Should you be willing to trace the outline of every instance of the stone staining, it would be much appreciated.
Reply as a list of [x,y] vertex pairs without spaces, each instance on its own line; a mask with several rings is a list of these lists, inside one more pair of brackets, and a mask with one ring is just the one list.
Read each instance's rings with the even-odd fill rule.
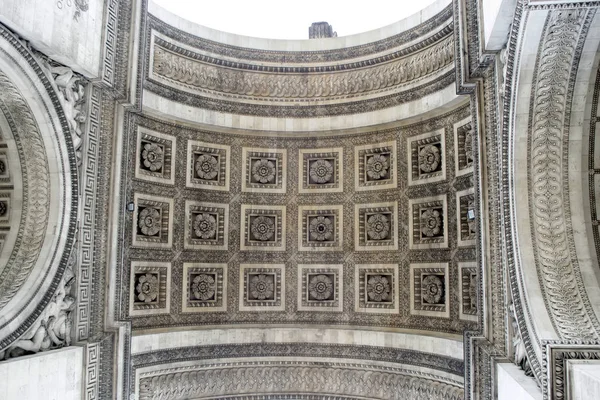
[[343,160],[343,148],[334,148],[332,149],[299,149],[299,178],[300,180],[298,188],[299,193],[320,193],[343,192],[343,170],[340,166],[340,160]]
[[248,192],[279,193],[286,193],[286,184],[284,168],[287,161],[287,151],[284,149],[279,150],[259,149],[243,148],[242,180],[242,191]]
[[390,142],[371,145],[357,146],[355,149],[356,181],[356,191],[397,188],[397,183],[395,155],[396,151],[396,141]]
[[131,317],[159,314],[168,314],[170,310],[171,264],[163,262],[131,261],[130,292],[130,304],[129,313]]
[[227,311],[227,264],[220,264],[184,263],[183,268],[182,312],[220,312]]
[[409,185],[421,184],[442,181],[446,179],[445,144],[445,132],[443,128],[436,131],[408,138],[408,165],[412,166],[408,177]]
[[298,243],[298,251],[343,251],[343,245],[342,241],[343,235],[343,220],[343,205],[331,206],[327,206],[299,206],[298,211],[299,224],[301,224],[301,230]]
[[357,265],[355,272],[355,312],[380,313],[398,313],[399,309],[398,276],[398,265],[386,265],[375,264],[371,265]]
[[473,150],[474,130],[472,125],[471,116],[454,124],[455,154],[456,175],[459,176],[473,172],[474,155]]
[[410,313],[414,315],[418,315],[449,318],[449,288],[448,263],[427,263],[423,264],[410,264],[410,296],[411,300],[410,305]]
[[155,196],[139,193],[135,193],[134,198],[135,209],[133,217],[133,247],[164,248],[170,248],[172,245],[173,207],[173,199]]
[[409,200],[409,209],[411,216],[409,220],[409,230],[410,234],[409,241],[409,245],[411,249],[444,248],[448,247],[448,231],[446,213],[447,215],[447,205],[446,194],[434,197]]
[[229,204],[220,204],[200,202],[186,200],[185,205],[185,221],[184,236],[185,234],[184,248],[189,249],[216,250],[228,250],[229,214]]
[[458,240],[457,242],[458,246],[475,246],[476,242],[476,232],[477,226],[475,216],[475,200],[474,189],[470,188],[456,193],[457,209],[458,209],[457,216]]
[[472,321],[477,321],[477,295],[478,291],[477,274],[477,266],[475,262],[458,262],[459,278],[459,301],[460,299],[459,315],[460,319]]
[[229,191],[229,174],[228,174],[230,163],[230,146],[219,145],[189,140],[187,150],[187,161],[186,184],[188,187],[201,189],[225,191]]
[[298,311],[343,312],[343,301],[340,296],[343,292],[343,282],[342,277],[343,269],[342,265],[301,264],[298,267]]
[[286,210],[285,206],[270,206],[248,205],[242,205],[241,232],[243,232],[240,243],[240,250],[275,251],[285,251],[286,246],[285,237],[285,226]]
[[355,205],[355,222],[356,226],[355,233],[355,251],[398,250],[398,239],[397,234],[398,230],[397,211],[397,202],[391,202],[389,203],[361,204]]
[[136,163],[135,172],[136,178],[163,184],[173,185],[175,177],[174,168],[175,159],[173,156],[173,151],[176,147],[176,137],[152,131],[138,126],[137,139],[137,151],[138,159]]
[[283,276],[285,266],[281,264],[240,264],[240,277],[239,306],[239,311],[285,311],[285,280]]

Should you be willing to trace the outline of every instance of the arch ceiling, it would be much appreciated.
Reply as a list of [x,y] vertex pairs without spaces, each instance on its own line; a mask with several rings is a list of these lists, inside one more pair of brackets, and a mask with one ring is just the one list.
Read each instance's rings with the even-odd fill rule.
[[[121,171],[121,201],[134,203],[134,212],[123,212],[123,239],[117,243],[120,254],[115,318],[132,324],[132,388],[140,398],[178,398],[178,393],[195,396],[315,393],[354,397],[403,398],[410,392],[417,398],[463,398],[462,332],[478,327],[477,276],[473,176],[475,158],[468,100],[455,94],[452,9],[440,1],[422,13],[380,30],[343,38],[281,42],[250,38],[216,31],[190,23],[150,3],[142,60],[143,77],[137,89],[143,113],[123,116],[124,161]],[[321,362],[333,363],[334,369],[320,370]],[[206,380],[215,383],[209,388],[193,383]],[[264,381],[266,386],[248,384],[257,380]],[[383,382],[375,390],[369,382]],[[291,383],[289,376],[302,376]]]

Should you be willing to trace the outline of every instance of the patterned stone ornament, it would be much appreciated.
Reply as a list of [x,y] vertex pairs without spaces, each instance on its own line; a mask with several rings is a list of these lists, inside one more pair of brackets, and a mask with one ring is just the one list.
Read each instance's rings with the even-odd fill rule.
[[448,291],[449,286],[448,263],[424,263],[420,264],[410,264],[410,294],[411,298],[410,311],[412,315],[418,315],[449,318],[450,314],[449,298],[450,298]]
[[249,289],[248,301],[263,300],[274,300],[275,282],[275,274],[249,274],[248,278],[250,283],[248,283]]
[[186,313],[215,312],[222,312],[227,310],[227,264],[197,263],[184,263],[183,268],[182,312]]
[[5,216],[8,212],[8,202],[6,201],[0,201],[0,217],[1,217]]
[[379,154],[375,154],[367,157],[366,162],[366,167],[367,180],[371,181],[387,179],[389,176],[390,161],[391,155],[388,153],[383,153]]
[[301,230],[298,240],[298,251],[340,251],[343,249],[342,236],[342,216],[343,206],[328,205],[326,206],[298,206],[298,218]]
[[186,186],[192,188],[222,191],[229,191],[229,184],[230,157],[231,151],[230,146],[212,143],[188,140],[187,147],[187,161]]
[[284,149],[277,150],[246,148],[242,149],[243,154],[242,175],[243,173],[242,191],[251,192],[280,193],[285,193],[286,189],[285,169],[287,160],[287,151]]
[[[283,106],[290,107],[290,101],[299,104],[307,103],[324,107],[323,102],[331,102],[361,96],[373,97],[375,93],[397,93],[413,80],[427,79],[430,75],[436,76],[453,61],[453,40],[447,36],[431,46],[406,54],[402,51],[396,51],[403,56],[397,56],[385,63],[371,62],[371,58],[350,64],[339,64],[334,74],[328,66],[314,66],[298,67],[296,63],[307,63],[306,52],[302,52],[302,61],[291,61],[287,64],[280,61],[294,56],[275,51],[269,62],[256,62],[247,67],[243,68],[220,55],[212,54],[209,59],[216,57],[216,62],[207,62],[206,49],[202,53],[192,51],[189,46],[179,46],[174,39],[166,39],[156,36],[153,41],[152,58],[149,73],[150,79],[168,87],[174,87],[197,96],[209,96],[236,102],[248,102],[267,104],[274,109]],[[328,50],[317,63],[331,63],[333,60],[327,58]],[[276,72],[270,67],[271,63],[281,63]],[[347,54],[344,58],[356,58]],[[227,50],[217,49],[221,54]],[[242,58],[256,56],[247,54]],[[285,114],[278,117],[290,116]]]
[[343,308],[343,299],[340,298],[343,283],[342,279],[343,265],[309,264],[298,264],[298,311],[342,312]]
[[391,227],[391,222],[389,217],[382,213],[376,213],[378,214],[373,214],[367,217],[366,230],[368,238],[372,240],[384,240],[388,239]]
[[130,300],[129,315],[133,317],[153,315],[156,314],[169,314],[170,308],[171,264],[165,262],[131,261],[130,296]]
[[260,241],[275,241],[276,223],[276,217],[260,215],[253,218],[251,224],[251,234],[253,239]]
[[390,203],[360,204],[355,205],[355,215],[357,227],[355,229],[355,250],[359,251],[378,250],[398,250],[398,239],[397,202]]
[[133,301],[139,301],[147,303],[153,302],[157,300],[159,292],[159,281],[158,274],[153,274],[148,273],[144,274],[137,275],[137,282],[136,289],[137,299]]
[[218,158],[210,154],[200,154],[196,159],[194,164],[196,176],[199,179],[206,181],[212,181],[217,179],[219,174],[220,168]]
[[435,131],[407,138],[408,156],[408,164],[411,168],[408,175],[409,185],[415,185],[442,181],[446,179],[445,152],[445,131],[443,128]]
[[216,292],[216,283],[214,275],[210,274],[200,274],[195,276],[192,282],[191,290],[191,294],[195,299],[203,301],[212,300],[214,299]]
[[442,231],[443,225],[442,220],[443,216],[440,212],[440,209],[432,208],[427,208],[422,211],[420,217],[420,229],[422,237],[439,237]]
[[334,238],[334,225],[333,218],[326,216],[318,216],[313,218],[312,218],[309,224],[310,236],[310,240],[319,241],[328,241]]
[[136,206],[133,218],[133,247],[164,248],[170,248],[172,244],[173,208],[173,199],[143,194],[139,193],[134,193],[134,203]]
[[[229,353],[233,351],[240,353],[234,346],[203,346],[183,348],[180,352],[186,352],[190,358],[176,357],[171,365],[144,365],[135,369],[135,400],[180,399],[180,393],[185,393],[187,398],[204,399],[277,400],[281,399],[310,400],[326,399],[330,400],[375,399],[400,400],[404,399],[427,400],[435,399],[454,400],[464,399],[464,390],[450,372],[441,375],[420,372],[388,362],[384,365],[367,359],[379,349],[387,352],[389,360],[404,360],[420,356],[418,351],[407,351],[399,354],[395,350],[380,346],[363,346],[369,348],[370,354],[357,353],[360,346],[337,345],[344,355],[330,356],[324,347],[303,343],[302,348],[308,349],[298,358],[269,356],[267,360],[249,361],[251,354],[244,354],[242,361],[234,360],[215,360],[210,357],[216,352]],[[252,347],[255,351],[266,352],[264,348],[274,347],[273,353],[290,352],[298,354],[297,344],[259,344]],[[169,358],[170,353],[157,355]],[[445,360],[446,366],[455,362]],[[323,362],[320,356],[332,361]],[[262,393],[257,396],[245,393]],[[196,355],[201,350],[202,359]],[[435,371],[435,366],[426,369]],[[346,355],[354,355],[354,360]]]
[[366,292],[368,297],[367,301],[374,302],[385,302],[390,301],[391,293],[392,289],[390,286],[390,281],[389,276],[385,275],[367,275],[367,285]]
[[280,206],[248,205],[242,205],[241,210],[242,216],[241,221],[241,227],[240,250],[271,251],[284,251],[286,246],[285,237],[285,230],[286,206]]
[[438,276],[434,275],[427,275],[423,277],[421,288],[422,292],[421,297],[424,302],[430,304],[439,304],[443,296],[444,292],[444,286],[442,280]]
[[185,205],[184,248],[189,249],[218,250],[227,250],[228,246],[228,228],[229,206],[226,204],[211,203],[186,200]]
[[455,164],[456,176],[460,176],[473,173],[473,167],[474,157],[473,148],[474,130],[472,124],[471,118],[470,116],[454,124],[455,154]]
[[143,165],[152,172],[161,171],[163,167],[164,161],[164,154],[163,147],[155,143],[144,143],[142,153]]
[[332,278],[330,276],[322,274],[317,274],[310,277],[308,288],[309,293],[312,300],[328,300],[332,295],[334,286]]
[[356,183],[356,191],[396,188],[397,184],[395,155],[397,145],[395,141],[391,142],[360,146],[355,147]]
[[195,215],[193,224],[194,232],[196,236],[202,239],[212,239],[216,236],[217,228],[217,220],[214,215],[207,213],[201,213]]
[[154,131],[138,126],[137,139],[137,151],[138,159],[136,163],[135,172],[136,178],[162,184],[173,185],[175,177],[174,168],[175,157],[173,155],[173,151],[176,147],[177,139],[173,136]]
[[138,225],[139,229],[143,235],[148,236],[155,236],[159,234],[162,225],[160,209],[151,207],[146,207],[141,209],[138,220]]
[[477,294],[478,290],[477,277],[477,266],[476,262],[458,262],[459,280],[459,297],[460,303],[459,312],[459,316],[461,320],[477,321],[478,317],[477,308]]
[[334,172],[334,168],[331,162],[325,159],[318,159],[311,164],[309,168],[309,175],[312,181],[317,184],[322,184],[329,183],[333,176]]
[[239,307],[240,311],[285,311],[285,280],[283,276],[285,267],[281,264],[240,264],[240,278]]
[[412,215],[409,221],[409,245],[411,249],[444,248],[448,246],[448,230],[446,214],[447,210],[446,195],[441,195],[434,197],[409,200],[409,208]]
[[298,189],[299,193],[320,193],[343,192],[343,172],[340,166],[340,161],[343,157],[343,148],[335,148],[331,149],[299,149],[299,182]]
[[394,264],[383,265],[377,264],[369,265],[356,265],[355,282],[355,312],[382,313],[397,313],[399,309],[398,272],[398,265]]
[[477,225],[477,221],[475,217],[475,197],[473,188],[470,188],[456,193],[457,211],[457,243],[459,247],[475,246],[477,236],[476,231]]
[[253,159],[252,164],[252,176],[251,181],[256,182],[263,184],[276,184],[275,180],[277,172],[277,160],[263,159]]

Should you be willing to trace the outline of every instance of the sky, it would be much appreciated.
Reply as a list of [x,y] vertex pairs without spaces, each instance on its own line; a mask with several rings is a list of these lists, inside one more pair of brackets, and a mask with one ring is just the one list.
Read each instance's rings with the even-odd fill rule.
[[152,0],[157,4],[173,13],[199,24],[223,31],[249,36],[277,39],[308,39],[308,28],[312,22],[325,21],[332,25],[338,36],[345,36],[386,26],[414,13],[434,2],[436,0],[345,0],[303,0],[299,1],[275,0]]

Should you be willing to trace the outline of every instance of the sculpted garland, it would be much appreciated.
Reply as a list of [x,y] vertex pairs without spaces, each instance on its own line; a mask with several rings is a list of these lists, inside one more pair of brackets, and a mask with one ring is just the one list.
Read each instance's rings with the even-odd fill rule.
[[439,43],[416,54],[367,69],[324,74],[264,74],[212,66],[178,54],[156,45],[154,49],[153,73],[162,79],[200,91],[212,91],[228,95],[240,95],[258,98],[323,98],[367,94],[374,91],[391,90],[399,86],[427,76],[443,69],[452,64],[454,57],[453,35]]
[[543,41],[537,67],[538,73],[537,80],[532,90],[532,124],[530,138],[530,187],[532,194],[530,202],[536,252],[536,261],[547,305],[561,337],[568,339],[593,339],[599,337],[596,329],[597,321],[591,319],[583,302],[576,279],[577,261],[572,258],[569,246],[569,227],[563,198],[568,195],[564,186],[563,174],[566,167],[562,158],[563,150],[564,122],[568,108],[569,79],[576,52],[576,48],[587,13],[586,9],[555,12],[550,15]]

